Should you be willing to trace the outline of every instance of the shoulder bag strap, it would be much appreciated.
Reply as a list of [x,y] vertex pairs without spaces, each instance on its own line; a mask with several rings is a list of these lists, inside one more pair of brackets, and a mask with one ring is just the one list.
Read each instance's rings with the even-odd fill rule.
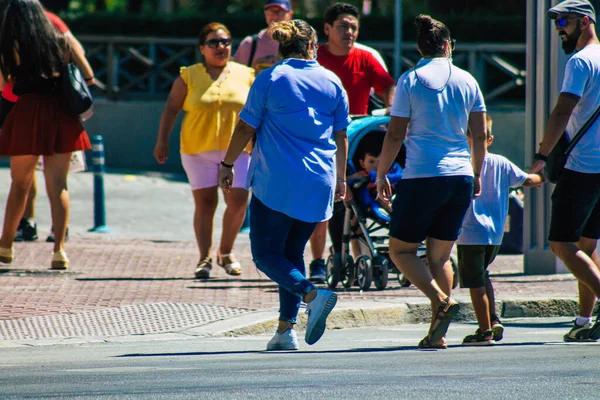
[[600,115],[600,105],[591,116],[581,128],[573,138],[564,152],[565,156],[568,156],[573,149],[581,138],[591,126],[597,120]]
[[253,62],[256,51],[258,38],[258,34],[255,34],[251,36],[252,40],[252,45],[250,54],[247,66],[250,67],[252,67],[252,62]]

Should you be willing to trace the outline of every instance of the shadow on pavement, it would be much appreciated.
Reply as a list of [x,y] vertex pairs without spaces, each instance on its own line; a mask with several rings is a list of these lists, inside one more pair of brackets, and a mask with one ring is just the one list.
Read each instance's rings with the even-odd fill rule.
[[[416,346],[396,346],[394,347],[361,348],[333,350],[313,351],[273,351],[255,350],[233,351],[200,352],[166,353],[144,354],[139,353],[119,355],[113,357],[118,358],[153,357],[171,357],[194,356],[236,355],[249,354],[340,354],[365,353],[384,353],[402,351],[417,351],[430,352],[445,351],[438,349],[420,349]],[[524,342],[522,343],[504,343],[486,347],[492,347],[543,346],[552,343],[558,343],[563,344],[563,342]],[[467,348],[467,346],[457,345],[449,345],[447,349],[456,348]]]

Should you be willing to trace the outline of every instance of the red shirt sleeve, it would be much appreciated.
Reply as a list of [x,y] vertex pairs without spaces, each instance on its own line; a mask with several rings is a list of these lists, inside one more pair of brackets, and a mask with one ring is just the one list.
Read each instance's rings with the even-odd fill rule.
[[68,27],[58,16],[50,12],[46,11],[46,13],[49,19],[55,28],[59,30],[59,32],[64,33],[69,32],[70,29]]
[[380,93],[384,92],[387,88],[395,83],[395,81],[385,69],[381,65],[379,61],[370,53],[366,52],[367,61],[368,65],[369,77],[375,92]]
[[2,97],[11,102],[14,103],[18,100],[18,96],[14,95],[12,88],[12,86],[13,86],[11,81],[9,81],[5,83],[5,84],[2,91]]

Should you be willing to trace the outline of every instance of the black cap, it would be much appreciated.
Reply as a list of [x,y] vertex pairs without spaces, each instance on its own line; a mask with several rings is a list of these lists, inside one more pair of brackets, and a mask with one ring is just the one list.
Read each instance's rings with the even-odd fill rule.
[[548,17],[552,19],[557,19],[558,15],[565,14],[573,14],[583,16],[587,16],[594,23],[596,23],[596,16],[594,8],[592,4],[587,0],[565,0],[553,7],[548,10],[547,13]]

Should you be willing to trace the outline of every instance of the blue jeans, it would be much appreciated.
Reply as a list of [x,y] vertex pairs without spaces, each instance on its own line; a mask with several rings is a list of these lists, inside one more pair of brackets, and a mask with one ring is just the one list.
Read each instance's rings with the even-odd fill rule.
[[250,204],[250,237],[253,260],[259,269],[279,285],[280,309],[280,321],[296,324],[298,310],[304,294],[316,288],[311,282],[306,279],[306,271],[304,261],[304,251],[317,223],[310,223],[298,220],[270,208],[263,204],[257,197],[253,195]]

